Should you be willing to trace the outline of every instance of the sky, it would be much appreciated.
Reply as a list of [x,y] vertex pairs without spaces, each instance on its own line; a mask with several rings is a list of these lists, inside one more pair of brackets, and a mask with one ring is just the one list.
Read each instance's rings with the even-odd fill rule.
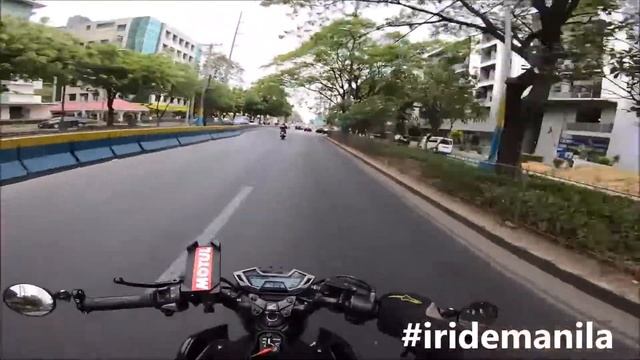
[[[303,40],[293,36],[282,36],[286,30],[291,30],[304,21],[303,19],[293,19],[288,16],[289,8],[280,6],[262,7],[259,1],[223,1],[219,0],[203,1],[112,1],[65,1],[61,0],[51,1],[39,0],[45,7],[36,10],[31,19],[36,22],[42,17],[48,17],[50,26],[65,26],[68,18],[75,15],[82,15],[94,21],[141,16],[151,16],[177,29],[197,42],[202,44],[217,43],[222,44],[215,49],[228,55],[236,25],[241,11],[242,17],[232,59],[240,64],[244,69],[243,79],[245,88],[271,71],[262,67],[278,55],[295,49]],[[304,120],[309,120],[315,115],[303,104],[308,95],[297,92],[290,100]],[[383,21],[389,9],[366,10],[363,15],[378,21]]]

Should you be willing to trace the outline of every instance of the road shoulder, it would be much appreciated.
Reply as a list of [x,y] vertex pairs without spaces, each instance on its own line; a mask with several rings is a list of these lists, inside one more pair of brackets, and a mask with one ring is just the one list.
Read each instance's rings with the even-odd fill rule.
[[603,302],[634,316],[640,313],[640,287],[633,277],[598,261],[565,248],[554,243],[545,238],[526,230],[507,226],[498,218],[451,196],[438,191],[359,151],[327,138],[331,142],[404,188],[475,231],[495,244],[543,271]]

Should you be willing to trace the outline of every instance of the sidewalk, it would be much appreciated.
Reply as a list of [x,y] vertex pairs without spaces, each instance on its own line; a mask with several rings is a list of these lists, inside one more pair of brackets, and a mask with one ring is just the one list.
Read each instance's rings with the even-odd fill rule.
[[439,208],[498,245],[531,264],[594,297],[628,313],[635,314],[640,313],[640,286],[638,281],[632,276],[589,257],[572,251],[556,244],[533,232],[507,225],[499,218],[449,195],[440,192],[409,175],[401,173],[389,163],[385,163],[352,148],[346,146],[330,138],[326,138],[331,142],[367,164],[415,194]]

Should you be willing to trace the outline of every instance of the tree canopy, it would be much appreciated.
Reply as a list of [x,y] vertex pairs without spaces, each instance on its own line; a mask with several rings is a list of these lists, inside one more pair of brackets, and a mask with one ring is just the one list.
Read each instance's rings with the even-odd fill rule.
[[[511,46],[513,51],[527,61],[530,67],[520,75],[507,81],[506,108],[504,130],[498,154],[498,162],[509,164],[518,164],[525,129],[533,124],[539,128],[551,85],[559,80],[559,75],[568,60],[572,63],[571,76],[583,77],[603,72],[603,43],[616,29],[617,21],[607,17],[620,11],[623,0],[527,0],[506,2],[502,0],[436,0],[430,1],[418,0],[360,0],[359,4],[361,8],[380,6],[389,8],[395,15],[389,17],[376,29],[391,28],[407,29],[407,33],[421,26],[429,26],[433,36],[444,34],[458,36],[473,34],[485,34],[504,42],[505,34],[503,18],[505,2],[513,19],[511,28],[513,36]],[[344,9],[345,3],[331,0],[262,0],[263,5],[285,4],[291,7],[295,13],[306,10],[312,15],[306,24],[300,26],[301,32],[330,20],[331,11]],[[633,54],[619,52],[616,57],[619,65],[611,68],[611,76],[635,70]],[[624,88],[635,90],[633,83],[635,77],[630,76],[632,84]]]

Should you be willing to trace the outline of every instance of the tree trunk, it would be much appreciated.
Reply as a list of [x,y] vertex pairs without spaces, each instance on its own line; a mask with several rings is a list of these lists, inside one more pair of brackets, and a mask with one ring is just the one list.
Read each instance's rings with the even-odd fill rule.
[[[531,69],[515,78],[511,78],[507,80],[505,118],[501,140],[497,158],[497,162],[501,164],[513,166],[518,166],[522,149],[522,143],[525,131],[530,123],[539,123],[544,113],[544,105],[548,97],[554,76],[541,73],[537,73]],[[528,95],[523,100],[522,95],[529,86],[533,86]]]
[[107,115],[107,119],[106,123],[107,127],[111,127],[114,126],[114,110],[113,105],[116,95],[116,93],[112,90],[108,89],[107,92],[107,109],[108,107]]

